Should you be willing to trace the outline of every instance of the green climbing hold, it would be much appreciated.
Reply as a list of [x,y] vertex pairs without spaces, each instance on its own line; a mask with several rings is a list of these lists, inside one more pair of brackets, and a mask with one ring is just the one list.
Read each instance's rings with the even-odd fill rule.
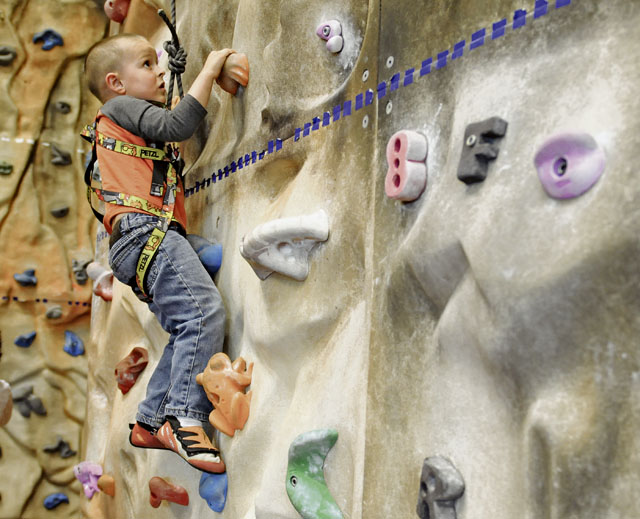
[[306,432],[300,435],[293,441],[289,449],[286,488],[290,501],[303,519],[343,519],[343,515],[325,483],[323,468],[326,456],[338,439],[338,431],[331,429],[323,429]]
[[13,165],[3,160],[0,160],[0,175],[9,175],[12,173],[13,169]]

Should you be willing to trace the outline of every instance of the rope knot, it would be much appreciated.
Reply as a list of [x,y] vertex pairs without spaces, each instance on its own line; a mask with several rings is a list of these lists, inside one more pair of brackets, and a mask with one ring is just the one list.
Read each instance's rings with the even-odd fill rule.
[[185,72],[187,57],[187,53],[181,45],[176,45],[170,41],[165,41],[163,46],[169,57],[168,60],[168,67],[171,72],[175,74],[181,74]]

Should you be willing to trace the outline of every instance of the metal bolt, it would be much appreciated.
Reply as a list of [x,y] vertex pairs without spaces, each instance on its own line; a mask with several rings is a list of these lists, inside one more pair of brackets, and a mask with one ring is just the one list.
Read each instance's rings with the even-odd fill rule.
[[391,68],[393,66],[394,62],[394,58],[393,56],[389,56],[387,59],[386,64],[387,68]]
[[465,143],[467,147],[473,147],[477,141],[477,138],[475,134],[472,134],[468,136]]
[[388,101],[386,105],[386,113],[389,114],[390,114],[393,108],[392,101]]
[[369,123],[369,116],[367,115],[366,114],[363,118],[362,122],[362,126],[363,128],[367,128]]
[[367,81],[369,77],[369,73],[368,69],[365,69],[362,76],[362,81],[365,82]]

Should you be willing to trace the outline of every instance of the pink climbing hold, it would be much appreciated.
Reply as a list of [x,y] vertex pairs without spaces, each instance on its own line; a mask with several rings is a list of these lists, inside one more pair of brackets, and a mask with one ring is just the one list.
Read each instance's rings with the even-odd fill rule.
[[388,169],[385,181],[385,191],[388,197],[396,200],[407,201],[413,201],[420,197],[426,186],[427,177],[426,160],[428,148],[426,137],[418,132],[407,130],[403,130],[394,134],[389,140],[386,151],[388,165]]
[[603,150],[591,135],[584,133],[566,133],[556,135],[547,140],[535,155],[534,162],[538,172],[539,179],[545,191],[550,197],[558,199],[567,199],[579,196],[589,190],[597,181],[603,173],[605,166],[605,155]]
[[183,487],[169,483],[162,478],[158,477],[154,477],[149,481],[150,495],[150,503],[153,508],[158,508],[163,500],[173,502],[185,506],[189,505],[189,498],[187,490]]
[[106,0],[104,4],[104,10],[107,16],[113,21],[117,23],[122,23],[126,17],[129,9],[130,0]]
[[86,271],[90,278],[94,280],[93,289],[94,294],[106,301],[111,301],[113,298],[113,279],[114,279],[112,271],[107,269],[97,262],[91,262],[86,267]]
[[316,35],[327,42],[326,46],[329,51],[333,53],[338,53],[342,51],[344,44],[342,33],[342,28],[340,22],[336,20],[329,20],[331,21],[324,22],[319,25],[316,30]]

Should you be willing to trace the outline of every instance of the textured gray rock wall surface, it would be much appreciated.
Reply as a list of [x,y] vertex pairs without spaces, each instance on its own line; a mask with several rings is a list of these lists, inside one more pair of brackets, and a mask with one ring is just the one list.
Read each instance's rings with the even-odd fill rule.
[[[245,428],[232,438],[216,435],[228,468],[229,494],[222,518],[291,519],[298,517],[285,492],[288,447],[301,432],[332,427],[340,434],[324,465],[327,484],[346,518],[415,517],[424,458],[446,457],[465,481],[465,493],[456,501],[439,495],[461,518],[634,517],[639,511],[636,433],[638,421],[638,192],[634,179],[638,129],[638,2],[574,0],[558,9],[554,0],[534,18],[534,1],[371,1],[238,1],[215,4],[177,0],[178,30],[189,57],[184,83],[189,86],[210,50],[229,46],[247,54],[252,71],[244,94],[233,98],[215,87],[206,123],[185,146],[190,230],[223,244],[224,260],[216,280],[228,311],[226,353],[254,362],[251,414]],[[198,494],[199,474],[168,452],[135,450],[127,444],[128,426],[167,338],[147,308],[117,283],[113,303],[93,302],[92,337],[97,352],[90,357],[85,459],[102,463],[116,479],[116,496],[97,495],[85,508],[86,517],[199,517],[213,514]],[[262,282],[237,250],[243,237],[270,220],[307,215],[321,209],[329,215],[329,238],[311,251],[309,276],[302,283],[274,273]],[[583,195],[563,200],[548,197],[538,177],[533,158],[547,139],[566,132],[591,135],[607,157],[603,176]],[[389,200],[384,190],[388,138],[401,129],[420,132],[429,142],[426,191],[415,202]],[[496,116],[509,124],[483,182],[467,185],[456,178],[468,125]],[[117,391],[112,367],[136,345],[149,349],[149,367],[125,396]],[[147,481],[158,475],[189,490],[190,506],[167,505],[150,509]],[[333,55],[314,31],[329,19],[341,22],[344,50]],[[425,488],[433,508],[439,481],[426,479]],[[513,29],[514,11],[527,10],[526,26]],[[158,49],[169,33],[161,28],[150,34]],[[245,157],[270,148],[274,151],[246,166]],[[105,239],[98,241],[97,257],[106,260]],[[470,35],[485,27],[484,46]],[[452,59],[455,44],[464,40],[463,54]],[[575,146],[567,148],[566,156],[588,154]],[[572,160],[560,174],[574,175]]]

